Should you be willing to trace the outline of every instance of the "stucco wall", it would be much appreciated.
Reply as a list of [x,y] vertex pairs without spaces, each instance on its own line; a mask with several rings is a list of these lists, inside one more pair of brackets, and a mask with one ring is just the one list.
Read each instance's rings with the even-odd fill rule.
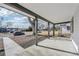
[[74,46],[75,46],[78,52],[79,52],[79,5],[74,15],[74,32],[72,34],[71,38],[73,41],[71,42],[74,42]]

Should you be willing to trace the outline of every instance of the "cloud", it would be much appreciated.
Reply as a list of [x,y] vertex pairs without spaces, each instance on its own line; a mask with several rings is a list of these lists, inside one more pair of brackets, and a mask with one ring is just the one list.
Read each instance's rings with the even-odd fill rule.
[[[12,27],[18,27],[29,28],[27,27],[31,26],[27,18],[27,16],[24,16],[14,12],[1,7],[0,8],[0,16],[2,16],[4,18],[3,23],[4,28],[5,27],[7,23],[8,22],[12,22],[13,23]],[[6,17],[5,18],[5,16],[6,16]]]
[[0,7],[0,16],[7,16],[13,13],[13,12],[4,8]]

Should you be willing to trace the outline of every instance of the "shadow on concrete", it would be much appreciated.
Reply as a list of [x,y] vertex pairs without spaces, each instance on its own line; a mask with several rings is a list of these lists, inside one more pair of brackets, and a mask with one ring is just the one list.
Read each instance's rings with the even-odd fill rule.
[[0,56],[5,56],[5,52],[4,49],[1,49],[0,52]]
[[50,49],[59,51],[68,53],[72,54],[77,55],[79,56],[79,53],[76,53],[72,52],[59,49],[48,47],[40,45],[37,45],[37,46]]

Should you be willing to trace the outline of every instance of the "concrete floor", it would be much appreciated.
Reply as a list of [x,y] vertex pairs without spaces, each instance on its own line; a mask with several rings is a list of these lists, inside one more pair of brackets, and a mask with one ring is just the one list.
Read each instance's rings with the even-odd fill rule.
[[[23,48],[11,39],[6,37],[3,39],[4,43],[5,55],[8,56],[77,56],[78,55],[72,43],[72,41],[66,40],[62,40],[62,38],[59,38],[59,41],[58,38],[53,38],[47,39],[41,42],[40,42],[38,46],[33,45],[25,49]],[[57,39],[57,40],[56,41],[56,39]]]

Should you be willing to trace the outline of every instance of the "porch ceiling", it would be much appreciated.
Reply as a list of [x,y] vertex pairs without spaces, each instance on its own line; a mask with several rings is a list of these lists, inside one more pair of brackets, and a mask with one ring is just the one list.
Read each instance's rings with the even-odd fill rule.
[[63,22],[70,21],[75,12],[78,5],[79,4],[67,3],[62,3],[64,4],[60,3],[19,3],[20,5],[28,9],[41,16],[52,22],[56,23]]

